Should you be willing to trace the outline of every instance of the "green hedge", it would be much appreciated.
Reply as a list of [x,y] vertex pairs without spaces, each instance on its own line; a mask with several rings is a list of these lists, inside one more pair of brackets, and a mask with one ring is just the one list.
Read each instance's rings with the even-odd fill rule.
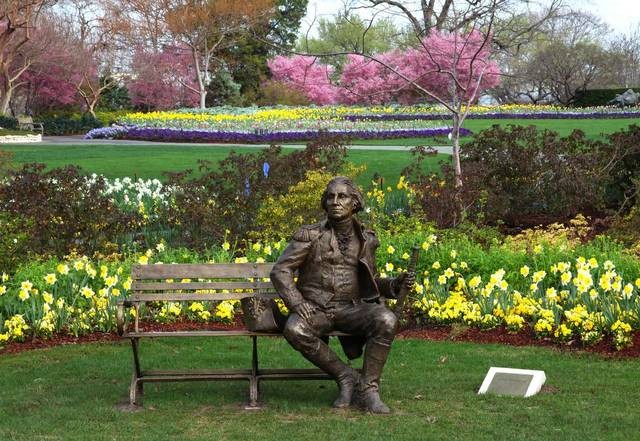
[[[630,88],[603,89],[593,89],[582,91],[577,91],[574,103],[574,107],[583,107],[602,106],[607,104],[618,95],[623,93]],[[635,92],[640,91],[640,85],[635,87],[631,87]]]
[[1,115],[0,116],[0,128],[9,129],[16,129],[17,127],[17,119],[12,117]]
[[84,134],[94,128],[102,127],[102,123],[89,114],[84,114],[80,116],[73,115],[71,116],[44,116],[36,119],[44,124],[44,135],[57,136],[61,135]]

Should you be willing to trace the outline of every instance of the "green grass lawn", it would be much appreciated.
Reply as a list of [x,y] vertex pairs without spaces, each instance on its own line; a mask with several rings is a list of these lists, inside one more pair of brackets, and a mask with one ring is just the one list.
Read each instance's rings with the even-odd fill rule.
[[[495,124],[506,126],[511,124],[516,125],[535,125],[540,130],[546,129],[557,132],[562,136],[567,136],[575,129],[579,129],[583,131],[588,139],[601,139],[603,134],[612,133],[626,128],[631,124],[638,124],[640,121],[636,118],[626,118],[624,119],[592,119],[574,120],[568,119],[546,120],[506,119],[468,119],[464,122],[463,126],[475,133],[490,127]],[[396,139],[386,140],[360,140],[354,141],[354,144],[363,145],[406,145],[410,146],[419,145],[450,145],[449,141],[443,137],[432,137],[430,138]],[[450,120],[442,120],[443,125],[450,125]],[[463,137],[463,142],[471,137]]]
[[[263,384],[262,394],[266,407],[260,411],[243,411],[240,405],[246,400],[248,385],[244,382],[151,383],[145,386],[145,410],[133,413],[120,411],[117,404],[126,402],[131,366],[130,346],[126,344],[92,344],[56,347],[0,357],[0,440],[7,440],[306,440],[344,439],[355,440],[577,440],[638,440],[640,390],[638,379],[640,360],[609,360],[594,355],[560,352],[555,349],[411,340],[397,340],[394,345],[382,382],[382,398],[394,409],[391,416],[372,416],[355,410],[335,411],[329,407],[336,393],[335,384],[325,381],[272,381]],[[171,368],[197,367],[245,368],[249,366],[250,349],[249,338],[225,338],[221,339],[167,339],[142,342],[142,356],[146,367]],[[529,399],[475,395],[489,366],[543,369],[548,381],[540,394]],[[305,367],[307,362],[282,339],[260,339],[262,367]]]
[[[71,164],[80,166],[88,173],[102,174],[110,178],[121,177],[162,178],[162,171],[179,171],[189,168],[197,169],[197,159],[205,159],[215,163],[227,156],[233,147],[160,144],[154,145],[49,145],[45,144],[7,145],[0,148],[14,153],[14,163],[21,164],[31,162],[42,162],[53,168]],[[589,139],[597,139],[604,133],[611,133],[625,128],[638,120],[632,119],[582,120],[467,120],[464,125],[475,133],[495,123],[503,125],[512,124],[531,124],[567,135],[575,128],[583,130]],[[394,182],[402,169],[412,161],[411,154],[404,152],[368,150],[351,150],[348,157],[350,161],[356,164],[367,164],[367,170],[357,181],[362,185],[368,186],[374,174],[378,173],[388,180]],[[404,146],[427,145],[448,145],[447,138],[437,138],[423,138],[355,141],[354,144],[371,145],[399,145]],[[426,171],[437,170],[439,162],[450,160],[448,155],[427,158]],[[249,154],[252,149],[241,149]]]
[[[162,171],[179,171],[191,168],[197,171],[197,159],[205,159],[216,163],[227,156],[233,148],[229,147],[154,145],[12,145],[1,148],[14,153],[14,164],[20,164],[34,162],[44,163],[53,168],[72,164],[80,166],[86,173],[102,174],[110,178],[123,177],[162,178]],[[367,186],[376,172],[395,183],[402,169],[411,163],[411,154],[407,152],[367,150],[351,150],[348,155],[348,160],[358,165],[367,164],[367,170],[357,181],[362,185]],[[450,160],[450,155],[439,155],[435,157],[429,157],[425,164],[427,170],[436,170],[439,161]],[[241,148],[235,150],[250,153],[252,149]],[[285,149],[286,152],[294,149]]]

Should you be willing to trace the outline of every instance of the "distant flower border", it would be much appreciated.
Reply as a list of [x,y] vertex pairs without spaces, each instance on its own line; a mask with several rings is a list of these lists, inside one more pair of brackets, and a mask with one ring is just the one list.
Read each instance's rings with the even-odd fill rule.
[[[516,113],[502,112],[472,113],[468,114],[467,119],[611,119],[640,118],[640,111],[600,112],[570,112],[563,111],[559,112],[544,112]],[[344,115],[343,119],[350,121],[391,121],[424,120],[431,121],[449,119],[449,115],[440,113],[406,114],[364,114]]]
[[[306,141],[315,139],[322,135],[342,135],[354,139],[383,139],[446,136],[450,133],[451,129],[447,127],[420,129],[412,129],[357,131],[341,131],[337,130],[315,131],[280,131],[251,133],[247,132],[191,130],[160,128],[126,127],[119,126],[117,128],[95,129],[85,135],[86,139],[116,138],[121,139],[158,141],[165,142],[200,142],[209,143],[213,142],[230,143],[234,142],[247,143],[260,143]],[[469,130],[461,127],[461,136],[467,136],[473,133]]]

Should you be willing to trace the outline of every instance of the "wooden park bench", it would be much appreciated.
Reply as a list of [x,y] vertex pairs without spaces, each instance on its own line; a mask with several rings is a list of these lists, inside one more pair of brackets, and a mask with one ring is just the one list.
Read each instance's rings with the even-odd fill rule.
[[[261,407],[259,393],[261,380],[272,380],[331,379],[327,374],[318,369],[260,369],[258,361],[258,337],[282,336],[281,333],[254,332],[244,329],[177,331],[152,331],[142,330],[139,321],[140,314],[135,314],[131,331],[127,327],[128,308],[133,307],[139,312],[142,305],[148,302],[170,301],[175,302],[215,302],[248,298],[277,298],[277,293],[268,278],[273,264],[240,263],[236,264],[183,264],[137,265],[132,267],[132,292],[128,299],[118,302],[117,315],[118,334],[131,341],[133,356],[133,372],[129,397],[131,406],[142,406],[143,384],[149,382],[214,380],[247,380],[249,384],[249,399],[245,409],[256,409]],[[176,371],[144,370],[141,365],[139,352],[140,340],[144,338],[167,337],[230,337],[232,336],[246,336],[252,339],[251,367],[246,369],[187,370]],[[196,280],[185,283],[179,282],[184,279]],[[346,335],[338,332],[329,335]]]
[[34,122],[32,117],[27,115],[22,115],[17,117],[18,123],[18,130],[24,130],[35,131],[37,128],[43,135],[44,131],[43,123],[39,122]]

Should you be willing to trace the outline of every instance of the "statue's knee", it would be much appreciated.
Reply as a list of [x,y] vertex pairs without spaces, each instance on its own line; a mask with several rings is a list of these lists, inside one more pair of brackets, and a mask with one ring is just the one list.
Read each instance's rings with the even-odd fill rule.
[[286,323],[283,332],[285,338],[292,346],[298,350],[303,350],[307,348],[313,347],[314,336],[307,328],[306,323],[298,315],[294,316],[292,315]]
[[379,334],[386,336],[394,336],[397,330],[398,320],[396,316],[391,310],[385,309],[380,314],[377,321],[378,325]]

